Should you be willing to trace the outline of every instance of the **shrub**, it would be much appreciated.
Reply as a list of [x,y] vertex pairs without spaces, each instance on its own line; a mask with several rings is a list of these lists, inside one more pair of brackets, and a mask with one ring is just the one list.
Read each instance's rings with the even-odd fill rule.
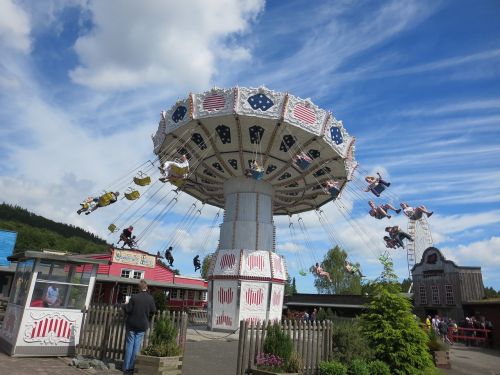
[[167,298],[164,291],[158,289],[153,292],[152,295],[154,299],[156,308],[159,311],[163,311],[167,310]]
[[335,319],[336,316],[335,315],[330,308],[327,309],[319,308],[316,316],[316,320],[318,321],[331,320]]
[[358,359],[354,359],[350,364],[348,370],[348,374],[351,375],[371,375],[369,371],[367,363],[365,361]]
[[160,318],[155,324],[149,346],[143,350],[143,354],[153,356],[164,357],[180,355],[181,349],[177,343],[177,330],[169,318]]
[[269,353],[259,353],[256,358],[256,361],[257,367],[263,369],[275,372],[281,371],[282,368],[284,364],[284,362],[282,358],[276,355]]
[[436,334],[435,330],[431,328],[428,333],[428,335],[429,339],[427,343],[428,347],[431,352],[440,351],[449,349],[449,346],[443,343],[439,336]]
[[374,360],[376,361],[373,361],[368,364],[369,374],[372,375],[391,375],[391,374],[389,366],[385,363],[379,360]]
[[319,374],[322,375],[348,375],[347,368],[346,366],[339,362],[335,361],[332,361],[328,362],[321,362],[319,365]]
[[335,319],[332,328],[333,350],[331,354],[332,359],[345,363],[349,363],[355,359],[361,359],[367,361],[373,360],[373,352],[369,346],[367,339],[361,334],[359,324],[357,320],[347,320]]
[[274,354],[284,360],[285,365],[290,359],[292,354],[293,348],[293,343],[290,337],[285,333],[284,333],[279,324],[274,324],[267,327],[267,333],[263,348],[264,353]]
[[286,371],[292,373],[298,373],[302,371],[303,364],[300,356],[299,353],[298,353],[294,351],[291,356],[290,359],[286,365]]
[[391,372],[397,375],[403,375],[419,373],[429,367],[433,367],[431,356],[427,345],[428,338],[425,332],[420,329],[412,314],[412,306],[409,300],[400,293],[396,277],[392,269],[392,263],[388,262],[384,267],[384,271],[380,281],[375,285],[373,298],[361,320],[363,332],[375,352],[375,357],[389,365]]

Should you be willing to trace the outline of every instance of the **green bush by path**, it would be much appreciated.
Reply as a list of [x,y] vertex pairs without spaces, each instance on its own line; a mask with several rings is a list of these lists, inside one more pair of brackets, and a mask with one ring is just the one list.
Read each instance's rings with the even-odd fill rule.
[[291,357],[293,349],[293,343],[291,339],[282,329],[280,324],[274,324],[269,326],[268,325],[266,338],[264,342],[263,348],[263,352],[276,355],[280,357],[286,365],[288,363]]
[[321,362],[319,365],[319,375],[348,375],[348,371],[346,366],[339,362],[335,361],[331,361],[329,362]]
[[412,306],[408,298],[401,294],[398,286],[395,282],[396,277],[392,269],[392,263],[388,262],[384,267],[384,271],[374,290],[374,294],[367,311],[361,317],[362,332],[369,342],[375,353],[375,358],[388,364],[392,373],[398,375],[420,374],[423,370],[434,367],[427,345],[428,338],[426,334],[419,326],[412,313]]
[[363,336],[360,328],[359,321],[355,319],[350,320],[334,319],[332,327],[332,334],[333,350],[330,358],[345,363],[349,363],[355,359],[360,359],[368,361],[374,358],[373,352],[369,346],[368,340]]
[[371,375],[367,364],[365,361],[359,359],[355,359],[349,364],[348,371],[348,375]]
[[391,375],[391,374],[389,366],[385,363],[379,360],[374,360],[376,361],[373,361],[368,364],[369,374],[372,375]]

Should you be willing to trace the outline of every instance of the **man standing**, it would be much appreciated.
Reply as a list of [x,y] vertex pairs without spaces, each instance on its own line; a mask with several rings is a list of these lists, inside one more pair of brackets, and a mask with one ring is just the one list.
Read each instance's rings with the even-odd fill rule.
[[148,293],[146,281],[142,280],[139,283],[139,293],[132,296],[129,302],[124,307],[127,317],[126,323],[127,327],[126,343],[126,347],[123,366],[123,371],[126,373],[134,373],[135,357],[141,348],[145,332],[149,327],[150,316],[156,312],[156,308],[153,297]]

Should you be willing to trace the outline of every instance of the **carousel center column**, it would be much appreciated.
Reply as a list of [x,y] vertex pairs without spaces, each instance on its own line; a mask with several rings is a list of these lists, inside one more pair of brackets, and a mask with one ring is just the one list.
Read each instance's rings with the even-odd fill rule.
[[275,253],[275,228],[272,212],[274,189],[271,184],[251,178],[237,177],[226,181],[224,185],[225,205],[225,216],[221,226],[219,248],[213,259],[209,279],[209,328],[220,330],[236,330],[241,320],[258,321],[280,319],[281,317],[286,272],[284,260]]

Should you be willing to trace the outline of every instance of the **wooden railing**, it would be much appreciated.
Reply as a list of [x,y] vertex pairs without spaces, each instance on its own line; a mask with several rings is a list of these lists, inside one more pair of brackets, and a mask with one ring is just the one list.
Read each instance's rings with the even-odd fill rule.
[[[125,352],[125,346],[126,328],[125,323],[126,317],[121,307],[94,305],[89,307],[84,313],[80,335],[79,343],[77,346],[77,354],[88,355],[99,359],[122,360]],[[170,312],[165,311],[158,312],[152,317],[150,327],[146,332],[144,338],[143,347],[147,347],[155,322],[160,318],[170,318],[178,330],[178,343],[184,348],[187,330],[187,314],[180,312]]]
[[206,326],[208,323],[207,311],[203,309],[189,309],[187,312],[188,316],[188,320],[190,324],[195,325],[202,325]]
[[[330,359],[330,354],[333,350],[332,331],[333,322],[329,321],[315,322],[290,321],[285,321],[281,323],[282,330],[292,339],[294,350],[300,355],[303,365],[300,373],[308,375],[311,374],[317,374],[319,363]],[[267,325],[274,323],[268,322],[254,324],[249,322],[241,321],[240,323],[238,355],[236,375],[241,375],[251,373],[251,369],[255,368],[255,360],[259,352],[263,351],[263,347],[266,334]]]
[[455,329],[449,326],[447,335],[451,342],[462,342],[468,345],[481,345],[488,346],[492,344],[492,330],[481,328],[469,328],[459,327]]

